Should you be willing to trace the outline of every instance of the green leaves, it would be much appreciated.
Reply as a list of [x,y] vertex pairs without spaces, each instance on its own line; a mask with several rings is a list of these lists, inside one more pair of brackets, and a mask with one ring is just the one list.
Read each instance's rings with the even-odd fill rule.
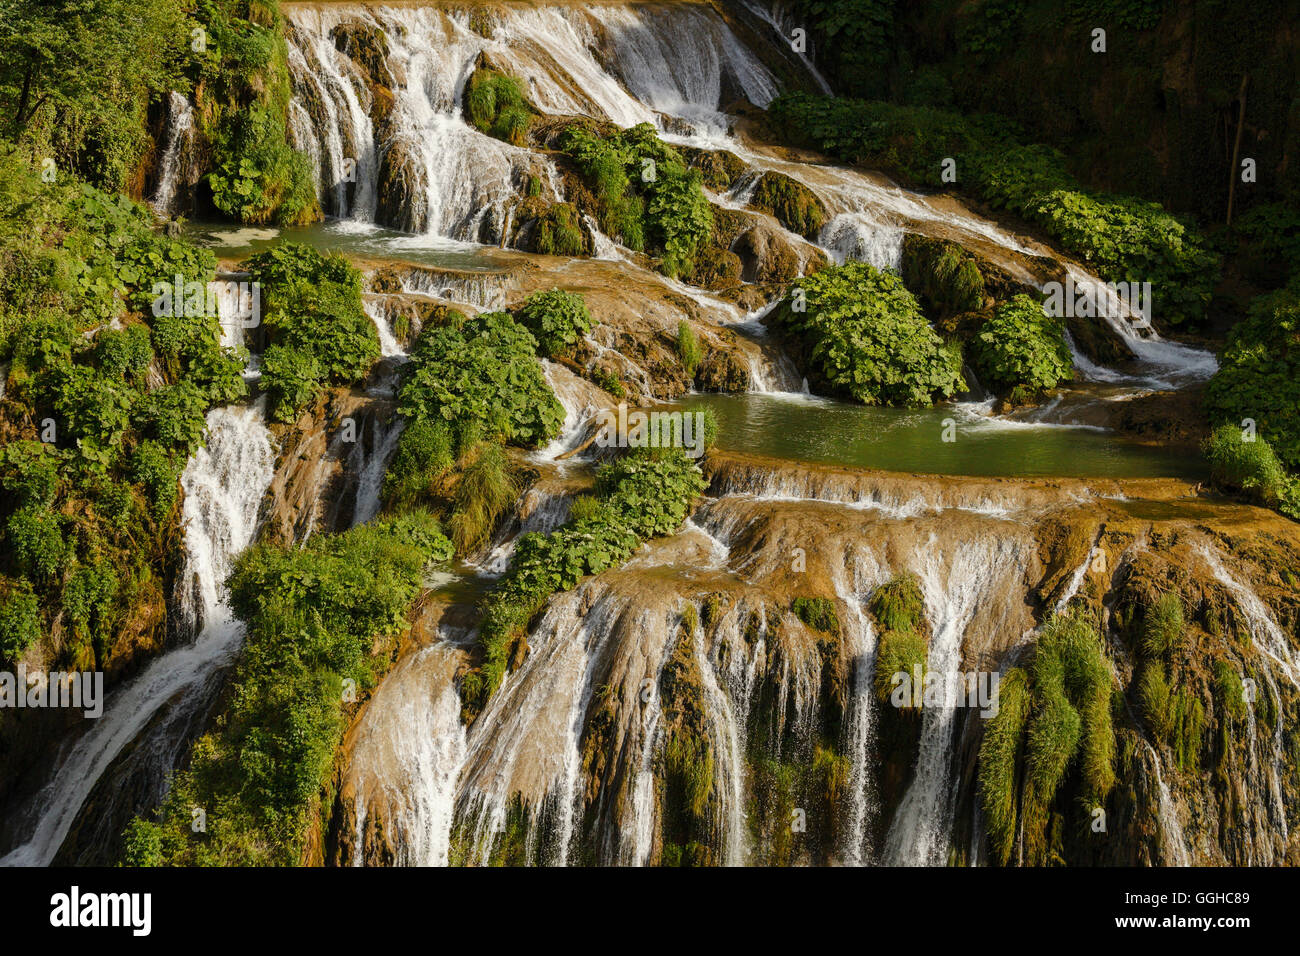
[[377,330],[362,306],[361,274],[340,255],[324,255],[308,244],[284,243],[250,258],[246,265],[252,277],[261,285],[263,314],[269,342],[263,361],[262,385],[272,397],[272,417],[289,422],[327,385],[353,385],[363,380],[380,354]]
[[1230,424],[1240,429],[1245,418],[1253,420],[1260,435],[1270,443],[1278,458],[1292,469],[1300,469],[1300,421],[1295,413],[1300,404],[1300,285],[1294,284],[1290,287],[1257,299],[1246,318],[1235,326],[1220,357],[1220,368],[1207,386],[1206,405],[1212,422]]
[[817,148],[845,161],[885,169],[915,184],[938,188],[954,188],[940,176],[945,158],[957,163],[956,188],[1028,219],[1057,240],[1066,251],[1086,261],[1107,282],[1152,282],[1156,318],[1173,325],[1201,321],[1216,279],[1218,260],[1201,237],[1158,205],[1127,197],[1088,194],[1066,170],[1060,153],[1043,146],[1019,144],[1008,124],[988,116],[966,117],[939,110],[880,102],[820,97],[798,92],[781,95],[768,108],[773,125],[789,140]]
[[520,538],[508,572],[484,602],[480,638],[486,654],[481,672],[466,682],[463,691],[468,701],[482,705],[503,679],[510,642],[553,593],[572,588],[586,575],[599,573],[628,559],[644,539],[675,532],[685,518],[693,501],[704,489],[704,479],[695,464],[679,449],[635,452],[602,467],[597,475],[595,503],[581,498],[566,525],[548,535],[528,534]]
[[451,424],[457,433],[476,428],[482,438],[496,438],[533,448],[558,435],[565,412],[548,385],[535,355],[538,340],[506,313],[484,313],[455,327],[427,327],[415,343],[399,397],[398,412],[417,420],[440,420]]
[[[895,273],[880,272],[867,263],[854,262],[800,279],[798,289],[773,312],[773,321],[798,341],[807,373],[835,392],[867,404],[922,406],[931,404],[938,397],[949,397],[964,388],[959,351],[946,346],[925,320],[916,301]],[[801,291],[806,310],[796,312]]]
[[589,332],[594,324],[590,313],[581,295],[556,289],[536,293],[528,298],[516,315],[517,320],[536,337],[541,354],[551,357],[567,352]]
[[1065,336],[1064,321],[1046,315],[1041,305],[1027,295],[1019,295],[1000,305],[970,342],[971,360],[984,383],[1001,392],[1021,388],[1036,393],[1052,388],[1073,377],[1073,361]]

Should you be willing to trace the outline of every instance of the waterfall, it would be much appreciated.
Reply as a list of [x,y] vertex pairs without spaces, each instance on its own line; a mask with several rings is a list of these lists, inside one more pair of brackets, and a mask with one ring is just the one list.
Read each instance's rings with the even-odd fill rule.
[[1161,761],[1159,755],[1148,741],[1143,740],[1143,744],[1148,756],[1148,764],[1154,777],[1158,795],[1158,802],[1156,810],[1160,829],[1162,854],[1164,864],[1178,867],[1187,867],[1193,865],[1187,842],[1170,790],[1161,773]]
[[867,262],[877,269],[901,272],[904,230],[899,226],[882,223],[867,213],[853,212],[836,215],[822,229],[818,237],[818,243],[830,256],[836,264],[841,265],[850,260]]
[[[960,673],[963,637],[982,604],[988,604],[990,594],[1010,583],[1006,578],[1021,557],[1019,540],[989,536],[941,550],[932,536],[919,568],[912,569],[919,575],[932,631],[926,671],[944,676]],[[959,711],[950,700],[944,706],[923,708],[920,748],[912,780],[896,812],[887,838],[886,859],[893,865],[946,865],[956,793],[951,781],[953,740]]]
[[[398,664],[366,709],[363,742],[356,748],[357,758],[348,774],[360,787],[380,789],[389,809],[390,841],[396,851],[396,863],[407,866],[447,866],[456,786],[466,754],[466,731],[460,720],[460,700],[453,677],[462,657],[451,644],[440,642],[420,650]],[[372,792],[358,792],[356,811],[357,851],[352,864],[361,865],[363,838],[369,805],[378,795]]]
[[142,673],[114,691],[106,701],[102,717],[90,723],[54,769],[49,780],[33,802],[30,814],[35,823],[30,840],[0,860],[5,865],[50,865],[92,789],[125,748],[134,742],[164,707],[177,713],[205,707],[215,689],[214,679],[235,659],[243,629],[225,602],[224,583],[235,557],[253,541],[260,504],[274,474],[274,453],[261,408],[236,406],[209,411],[207,422],[207,446],[196,453],[182,473],[185,558],[178,586],[178,607],[198,631],[193,641],[167,652],[151,662]]
[[866,598],[884,579],[885,575],[872,554],[866,552],[853,564],[851,580],[848,567],[836,567],[831,575],[837,596],[848,612],[842,623],[847,649],[852,658],[852,687],[848,711],[846,748],[851,761],[849,780],[850,811],[845,843],[840,849],[844,862],[849,865],[863,865],[873,861],[874,849],[870,837],[875,815],[878,811],[875,772],[875,713],[874,674],[877,637],[871,620],[864,612]]
[[194,133],[193,109],[188,98],[173,90],[168,96],[168,123],[167,142],[159,166],[158,184],[149,203],[160,216],[170,217],[175,201],[178,177],[183,173],[183,167],[193,143]]
[[351,455],[357,480],[352,521],[354,527],[372,519],[380,510],[382,488],[388,465],[396,449],[406,423],[404,418],[395,415],[387,425],[376,419],[371,422],[370,445],[368,453],[360,440],[355,444]]

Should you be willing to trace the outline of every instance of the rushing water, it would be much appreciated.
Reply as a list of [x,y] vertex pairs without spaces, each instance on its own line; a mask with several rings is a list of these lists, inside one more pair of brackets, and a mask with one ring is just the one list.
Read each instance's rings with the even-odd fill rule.
[[[237,652],[243,632],[225,602],[224,584],[235,557],[252,542],[263,495],[272,480],[274,453],[261,408],[236,406],[209,412],[207,445],[189,461],[181,480],[184,491],[185,562],[179,579],[178,604],[198,632],[193,640],[157,657],[141,674],[109,694],[102,717],[91,722],[56,763],[51,777],[27,812],[34,825],[28,840],[0,861],[9,865],[47,865],[54,859],[92,789],[127,745],[133,744],[164,706],[177,713],[205,707],[216,687],[216,679]],[[175,722],[175,714],[162,724],[164,730]],[[170,766],[155,768],[164,773]]]

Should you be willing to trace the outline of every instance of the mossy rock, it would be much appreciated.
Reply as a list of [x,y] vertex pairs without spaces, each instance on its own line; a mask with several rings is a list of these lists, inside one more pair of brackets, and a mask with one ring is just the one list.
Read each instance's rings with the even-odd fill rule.
[[789,230],[810,239],[816,237],[830,217],[821,201],[811,189],[790,177],[780,173],[770,171],[763,174],[755,188],[750,204],[754,208],[771,214]]
[[570,203],[549,203],[534,199],[521,204],[517,211],[520,220],[514,243],[520,249],[541,254],[570,257],[583,257],[592,255],[593,241],[583,223],[578,209]]
[[731,188],[742,175],[749,170],[748,164],[731,152],[723,150],[709,150],[690,147],[682,147],[681,151],[689,166],[701,170],[704,186],[714,192],[722,192]]
[[387,35],[378,27],[360,20],[348,18],[329,31],[335,47],[359,66],[367,76],[371,86],[379,86],[390,88],[395,85],[389,66],[390,51]]
[[731,393],[742,393],[748,391],[751,385],[751,376],[748,364],[736,351],[723,348],[712,348],[706,354],[697,372],[695,380],[697,387],[704,391]]

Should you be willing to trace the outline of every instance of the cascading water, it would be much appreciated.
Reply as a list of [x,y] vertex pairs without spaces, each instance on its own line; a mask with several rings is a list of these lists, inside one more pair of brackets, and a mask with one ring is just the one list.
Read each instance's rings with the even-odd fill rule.
[[[926,667],[927,672],[947,678],[960,672],[963,638],[981,605],[989,603],[989,594],[1008,588],[1010,574],[1018,568],[1022,545],[1018,538],[991,536],[941,549],[932,538],[920,567],[914,569],[919,576],[933,630]],[[924,708],[919,752],[912,781],[896,812],[887,839],[885,858],[893,865],[946,865],[956,792],[951,785],[952,764],[951,750],[959,712],[951,699],[941,706]]]
[[187,97],[173,90],[168,96],[168,121],[167,142],[159,164],[158,183],[149,203],[160,216],[170,216],[174,207],[179,177],[183,175],[185,163],[194,141],[194,122],[193,109]]
[[[161,726],[173,726],[175,714],[206,707],[218,685],[221,671],[231,663],[242,638],[242,628],[224,601],[224,584],[235,557],[254,540],[260,504],[273,475],[274,453],[260,406],[214,409],[207,417],[207,446],[196,453],[182,474],[185,557],[177,588],[178,610],[188,619],[196,634],[194,640],[158,657],[141,674],[108,696],[102,717],[92,722],[59,760],[28,814],[34,823],[29,840],[0,860],[5,865],[47,865],[54,859],[92,789],[124,749],[134,742],[165,706],[174,712]],[[170,764],[155,768],[159,776],[172,768]]]

